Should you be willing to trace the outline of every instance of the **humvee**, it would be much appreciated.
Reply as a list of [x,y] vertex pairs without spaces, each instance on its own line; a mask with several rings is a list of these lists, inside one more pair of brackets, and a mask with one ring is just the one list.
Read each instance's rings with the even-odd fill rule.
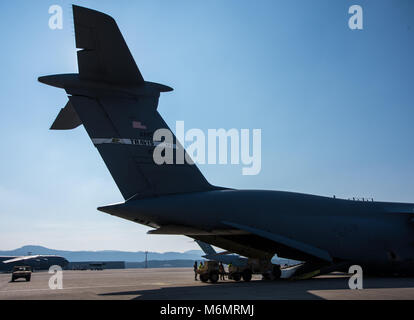
[[12,273],[12,277],[11,281],[13,282],[17,279],[21,278],[25,278],[28,283],[31,279],[31,275],[32,271],[31,272],[31,267],[27,266],[15,266],[13,269]]

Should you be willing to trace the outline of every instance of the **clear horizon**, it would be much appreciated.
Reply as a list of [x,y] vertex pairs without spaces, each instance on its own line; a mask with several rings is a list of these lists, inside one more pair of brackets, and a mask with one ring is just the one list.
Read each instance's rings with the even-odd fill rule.
[[[62,251],[79,252],[83,251],[90,252],[98,252],[111,251],[120,252],[137,253],[146,252],[139,250],[135,251],[125,250],[109,250],[105,249],[97,250],[88,250],[84,249],[80,250],[67,250],[56,248],[52,248],[36,245],[25,245],[23,246],[11,249],[4,249],[0,248],[0,252],[10,251],[14,251],[27,247],[41,247],[49,250],[58,251]],[[203,252],[200,247],[197,249],[193,249],[182,251],[167,251],[163,252],[153,251],[148,251],[148,253],[161,253],[159,254],[166,253],[186,253],[192,251],[198,251]],[[38,253],[32,252],[33,255],[36,255]]]

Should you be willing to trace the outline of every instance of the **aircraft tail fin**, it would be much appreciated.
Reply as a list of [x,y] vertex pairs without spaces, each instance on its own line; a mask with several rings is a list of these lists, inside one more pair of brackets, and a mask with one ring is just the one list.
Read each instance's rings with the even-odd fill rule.
[[[156,106],[158,102],[158,96],[138,96],[134,98],[128,98],[116,96],[88,96],[71,95],[69,99],[95,146],[101,155],[125,199],[129,199],[136,195],[144,197],[178,193],[209,191],[217,188],[210,185],[195,165],[185,164],[167,164],[159,165],[154,162],[153,155],[156,146],[153,140],[154,132],[161,128],[169,130],[168,126],[157,111]],[[171,147],[174,153],[181,147],[177,140]]]
[[199,240],[195,240],[200,247],[206,255],[213,255],[217,254],[217,253],[213,247],[209,244],[206,243]]
[[128,85],[140,85],[144,84],[144,80],[116,23],[112,17],[100,12],[79,6],[73,5],[73,11],[76,43],[76,47],[83,50],[78,51],[78,61],[79,75],[81,79],[100,81],[113,84]]
[[55,75],[38,78],[40,82],[60,88],[64,88],[69,95],[69,103],[60,112],[51,129],[58,130],[74,129],[82,123],[92,141],[98,150],[122,194],[126,200],[135,196],[146,197],[168,194],[208,191],[220,189],[209,184],[195,165],[185,164],[156,164],[153,158],[154,150],[157,146],[153,139],[154,133],[159,129],[166,129],[170,132],[174,142],[168,146],[174,153],[174,160],[178,149],[185,156],[185,151],[171,132],[157,110],[160,93],[173,90],[166,86],[144,81],[114,20],[103,13],[73,5],[77,47],[83,48],[78,54],[79,74],[71,75]]

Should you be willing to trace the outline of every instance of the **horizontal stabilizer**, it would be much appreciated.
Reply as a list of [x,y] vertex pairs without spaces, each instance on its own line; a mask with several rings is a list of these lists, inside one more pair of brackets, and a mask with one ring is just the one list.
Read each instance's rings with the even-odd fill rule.
[[61,110],[56,119],[52,125],[50,129],[53,130],[69,130],[74,129],[81,125],[82,123],[73,107],[70,102],[68,102],[65,107]]

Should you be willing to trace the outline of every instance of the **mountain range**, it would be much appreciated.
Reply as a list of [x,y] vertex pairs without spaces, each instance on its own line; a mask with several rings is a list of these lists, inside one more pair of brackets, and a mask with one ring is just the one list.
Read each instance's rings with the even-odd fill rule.
[[[89,261],[114,261],[137,262],[141,262],[145,261],[145,252],[141,251],[134,252],[122,251],[111,251],[107,250],[101,251],[70,251],[50,249],[45,247],[32,245],[28,245],[14,250],[0,251],[0,256],[15,256],[38,255],[55,255],[65,257],[69,262],[78,261],[76,262]],[[200,260],[203,253],[201,250],[192,250],[181,253],[182,252],[167,252],[163,253],[153,252],[148,252],[148,260],[166,261],[167,260]]]

